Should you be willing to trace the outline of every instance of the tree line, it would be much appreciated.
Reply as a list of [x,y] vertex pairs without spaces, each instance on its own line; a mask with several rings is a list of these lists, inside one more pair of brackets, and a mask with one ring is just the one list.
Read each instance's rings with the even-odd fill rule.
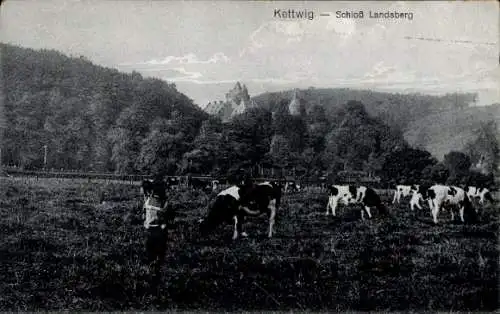
[[[457,157],[455,153],[440,163],[428,152],[410,146],[404,138],[400,124],[392,123],[381,114],[375,114],[360,100],[343,99],[341,104],[327,107],[310,99],[302,100],[308,108],[299,115],[291,115],[288,110],[288,102],[285,98],[263,96],[259,98],[260,105],[250,109],[226,122],[205,113],[186,96],[179,92],[174,85],[155,78],[145,78],[136,72],[128,74],[95,65],[83,57],[71,58],[51,50],[33,50],[2,44],[2,68],[4,87],[4,116],[2,147],[2,164],[14,164],[25,169],[56,168],[134,174],[160,173],[166,175],[202,174],[220,176],[254,168],[292,169],[297,177],[314,177],[327,176],[333,180],[339,171],[362,171],[391,182],[414,181],[429,179],[464,181],[484,175],[470,170],[477,148],[498,150],[498,143],[494,134],[496,125],[486,124],[465,152],[455,152],[465,156]],[[46,144],[48,149],[46,159],[43,148]],[[468,157],[469,162],[455,162]],[[405,109],[397,113],[406,116]]]

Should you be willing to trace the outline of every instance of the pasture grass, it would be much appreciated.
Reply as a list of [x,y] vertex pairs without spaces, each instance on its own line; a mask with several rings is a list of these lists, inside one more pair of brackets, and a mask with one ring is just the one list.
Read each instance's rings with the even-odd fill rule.
[[[389,205],[392,214],[391,218],[376,218],[361,222],[359,207],[339,207],[337,217],[325,216],[327,198],[325,194],[311,191],[285,195],[276,220],[275,238],[267,239],[266,217],[248,218],[244,226],[250,237],[231,241],[231,225],[221,227],[207,238],[199,238],[197,231],[197,220],[202,217],[215,194],[180,189],[170,193],[171,200],[178,213],[174,226],[169,231],[168,253],[162,272],[164,280],[157,290],[149,286],[150,277],[145,264],[142,223],[140,219],[141,198],[138,186],[49,179],[25,181],[0,178],[0,255],[0,311],[72,310],[110,311],[115,310],[235,310],[428,311],[492,311],[498,308],[498,208],[489,205],[482,208],[480,223],[463,225],[449,220],[449,214],[441,213],[439,226],[434,226],[428,209],[411,212],[407,200],[396,206]],[[391,193],[383,193],[383,200],[389,204],[392,199]]]

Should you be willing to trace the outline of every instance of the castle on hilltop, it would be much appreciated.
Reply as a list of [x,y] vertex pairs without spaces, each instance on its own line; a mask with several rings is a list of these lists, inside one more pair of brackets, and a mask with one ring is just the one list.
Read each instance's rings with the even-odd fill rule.
[[[256,107],[256,103],[250,98],[246,85],[237,82],[233,88],[225,95],[225,101],[217,101],[209,102],[204,109],[207,113],[220,117],[223,122],[230,121],[235,116],[241,114],[247,110],[247,109]],[[305,107],[303,102],[299,96],[299,90],[295,89],[293,93],[292,99],[289,104],[288,109],[291,115],[302,115],[305,111]]]
[[205,111],[210,114],[218,116],[225,122],[230,120],[233,116],[243,113],[247,109],[251,107],[255,107],[255,104],[250,98],[247,87],[243,83],[243,85],[237,82],[233,89],[230,90],[225,96],[225,101],[219,101],[209,102],[205,108]]

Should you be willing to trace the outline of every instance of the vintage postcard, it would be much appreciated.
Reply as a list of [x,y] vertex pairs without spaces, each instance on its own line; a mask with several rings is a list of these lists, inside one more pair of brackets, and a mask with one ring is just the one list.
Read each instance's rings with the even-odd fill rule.
[[6,0],[0,7],[0,311],[296,311],[300,312],[353,311],[468,311],[493,312],[499,308],[499,262],[500,101],[499,4],[495,1],[177,1]]

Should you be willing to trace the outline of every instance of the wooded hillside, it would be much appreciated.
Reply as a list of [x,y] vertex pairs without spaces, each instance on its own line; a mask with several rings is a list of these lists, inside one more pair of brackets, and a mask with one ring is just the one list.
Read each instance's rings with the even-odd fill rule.
[[[30,168],[43,166],[44,145],[47,145],[47,168],[58,168],[105,171],[134,172],[149,167],[148,152],[152,148],[148,145],[158,128],[166,128],[163,140],[172,145],[191,145],[201,123],[207,116],[187,97],[177,91],[174,85],[155,79],[143,78],[139,73],[125,74],[113,69],[96,66],[84,58],[70,58],[55,51],[45,50],[38,51],[1,44],[1,71],[3,75],[5,110],[5,130],[2,157],[3,164],[15,164]],[[183,147],[176,153],[178,158],[187,148]]]
[[273,93],[266,93],[252,97],[258,107],[274,110],[281,101],[290,102],[294,94],[298,95],[306,111],[314,110],[315,105],[323,107],[328,118],[334,120],[338,108],[350,100],[356,100],[362,102],[370,115],[377,117],[392,128],[401,131],[410,145],[427,150],[441,161],[450,150],[464,150],[467,143],[474,141],[478,130],[490,121],[500,121],[500,104],[494,104],[490,106],[476,107],[470,105],[474,103],[477,95],[469,93],[435,96],[419,94],[402,94],[386,93],[363,90],[341,89],[322,89],[310,88],[306,90],[291,90]]
[[[332,176],[343,170],[364,172],[393,180],[417,180],[424,174],[440,173],[434,166],[438,161],[425,150],[444,138],[442,134],[451,135],[462,129],[463,149],[451,145],[447,149],[468,151],[470,164],[475,164],[479,159],[490,163],[490,171],[498,166],[498,143],[494,135],[498,125],[485,121],[492,117],[488,107],[479,116],[476,110],[465,106],[475,95],[452,95],[441,97],[418,95],[397,95],[364,91],[325,89],[311,89],[300,92],[294,104],[298,109],[291,114],[289,108],[292,92],[269,93],[255,97],[252,107],[226,121],[204,112],[171,84],[158,79],[144,78],[138,73],[125,74],[116,70],[94,65],[84,58],[70,58],[55,51],[43,50],[39,51],[1,44],[1,71],[3,75],[4,117],[2,147],[2,163],[27,168],[49,168],[85,171],[111,171],[119,173],[206,174],[226,176],[243,168],[257,173],[263,169],[292,169],[294,175],[316,177],[327,173]],[[458,119],[463,112],[470,112],[470,118]],[[446,116],[451,117],[446,126],[441,119]],[[470,134],[464,131],[465,126],[472,129]],[[45,147],[48,154],[44,160]]]

